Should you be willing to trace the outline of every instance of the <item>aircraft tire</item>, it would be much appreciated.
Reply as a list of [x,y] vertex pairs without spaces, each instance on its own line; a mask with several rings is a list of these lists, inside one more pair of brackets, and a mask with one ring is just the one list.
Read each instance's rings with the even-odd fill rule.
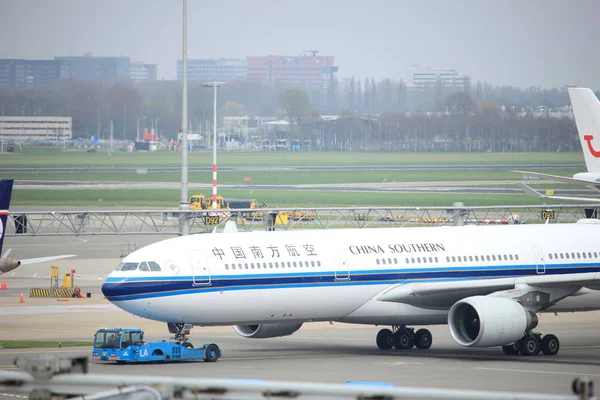
[[518,341],[517,343],[515,343],[510,345],[502,346],[502,351],[503,349],[504,354],[509,355],[518,355],[519,353],[519,349],[517,346]]
[[406,330],[399,330],[394,333],[393,337],[394,343],[394,347],[398,350],[406,350],[412,348],[414,345],[414,339],[412,335]]
[[519,342],[519,349],[521,354],[525,356],[530,356],[538,354],[540,350],[541,345],[537,337],[533,335],[525,335]]
[[556,355],[558,352],[560,347],[560,343],[558,339],[555,335],[549,334],[548,334],[543,337],[541,345],[541,349],[544,355]]
[[183,346],[187,348],[193,349],[194,347],[192,343],[185,341],[187,342],[183,342],[182,345]]
[[378,333],[376,338],[376,342],[379,349],[385,350],[389,350],[393,348],[394,346],[393,336],[393,332],[389,329],[381,329]]
[[415,346],[419,349],[428,349],[431,347],[432,343],[432,336],[431,332],[427,329],[420,329],[416,331],[415,336],[414,343],[415,341]]

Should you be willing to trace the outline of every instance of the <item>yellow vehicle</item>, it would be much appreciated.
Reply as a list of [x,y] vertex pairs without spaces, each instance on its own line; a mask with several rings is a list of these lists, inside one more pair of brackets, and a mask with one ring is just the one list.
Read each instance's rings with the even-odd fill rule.
[[292,211],[284,211],[280,212],[280,215],[284,215],[286,216],[288,220],[301,221],[312,221],[316,218],[316,213],[313,211],[306,211],[294,210]]
[[[255,199],[247,199],[225,198],[224,201],[225,209],[233,210],[238,209],[256,209],[260,208],[260,206]],[[242,217],[248,220],[259,220],[263,218],[263,214],[262,211],[247,211],[242,213]],[[240,216],[235,212],[231,212],[231,216],[234,217]]]
[[[207,197],[201,194],[197,195],[191,195],[189,203],[190,210],[203,210],[212,209],[212,197]],[[221,196],[217,196],[217,209],[225,208],[224,205],[224,198]]]

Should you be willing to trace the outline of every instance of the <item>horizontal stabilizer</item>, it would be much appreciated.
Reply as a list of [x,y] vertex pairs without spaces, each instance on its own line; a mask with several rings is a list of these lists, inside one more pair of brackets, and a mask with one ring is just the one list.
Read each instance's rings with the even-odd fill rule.
[[546,195],[539,192],[527,185],[521,182],[518,183],[518,184],[524,192],[528,195],[539,198],[553,200],[562,201],[560,200],[572,202],[591,203],[600,204],[600,198],[573,197],[565,196],[557,196],[551,195],[553,196]]
[[21,261],[21,265],[25,265],[38,263],[62,259],[73,257],[75,257],[75,255],[60,255],[58,256],[52,256],[36,258],[27,259],[19,260]]

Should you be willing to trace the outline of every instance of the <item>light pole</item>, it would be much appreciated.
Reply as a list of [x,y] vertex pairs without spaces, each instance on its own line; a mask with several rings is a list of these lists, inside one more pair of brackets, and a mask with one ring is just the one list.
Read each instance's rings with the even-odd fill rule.
[[221,86],[225,84],[224,82],[218,82],[214,81],[212,82],[203,84],[204,87],[214,87],[214,102],[213,125],[213,181],[212,204],[212,208],[215,209],[217,208],[217,87]]
[[[188,110],[187,87],[187,0],[183,0],[183,26],[182,49],[182,122],[181,128],[182,138],[182,158],[181,185],[180,210],[189,210],[188,195],[188,139]],[[186,214],[179,218],[180,235],[184,236],[189,234],[189,224],[188,215]]]

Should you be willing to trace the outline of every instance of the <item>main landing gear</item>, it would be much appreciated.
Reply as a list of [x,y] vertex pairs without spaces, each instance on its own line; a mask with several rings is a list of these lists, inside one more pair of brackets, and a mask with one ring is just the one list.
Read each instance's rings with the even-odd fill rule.
[[430,349],[432,342],[432,335],[430,331],[426,329],[420,329],[415,332],[414,328],[410,328],[405,326],[393,326],[392,330],[388,329],[383,329],[379,331],[376,338],[376,342],[379,349],[386,350],[394,348],[398,350],[404,350],[412,348],[413,346],[419,349]]
[[520,354],[526,356],[538,355],[541,351],[545,355],[555,355],[559,352],[560,344],[559,340],[554,334],[548,334],[543,336],[539,333],[535,333],[531,332],[526,334],[523,338],[510,345],[504,346],[502,348],[505,354],[510,355],[515,355]]

